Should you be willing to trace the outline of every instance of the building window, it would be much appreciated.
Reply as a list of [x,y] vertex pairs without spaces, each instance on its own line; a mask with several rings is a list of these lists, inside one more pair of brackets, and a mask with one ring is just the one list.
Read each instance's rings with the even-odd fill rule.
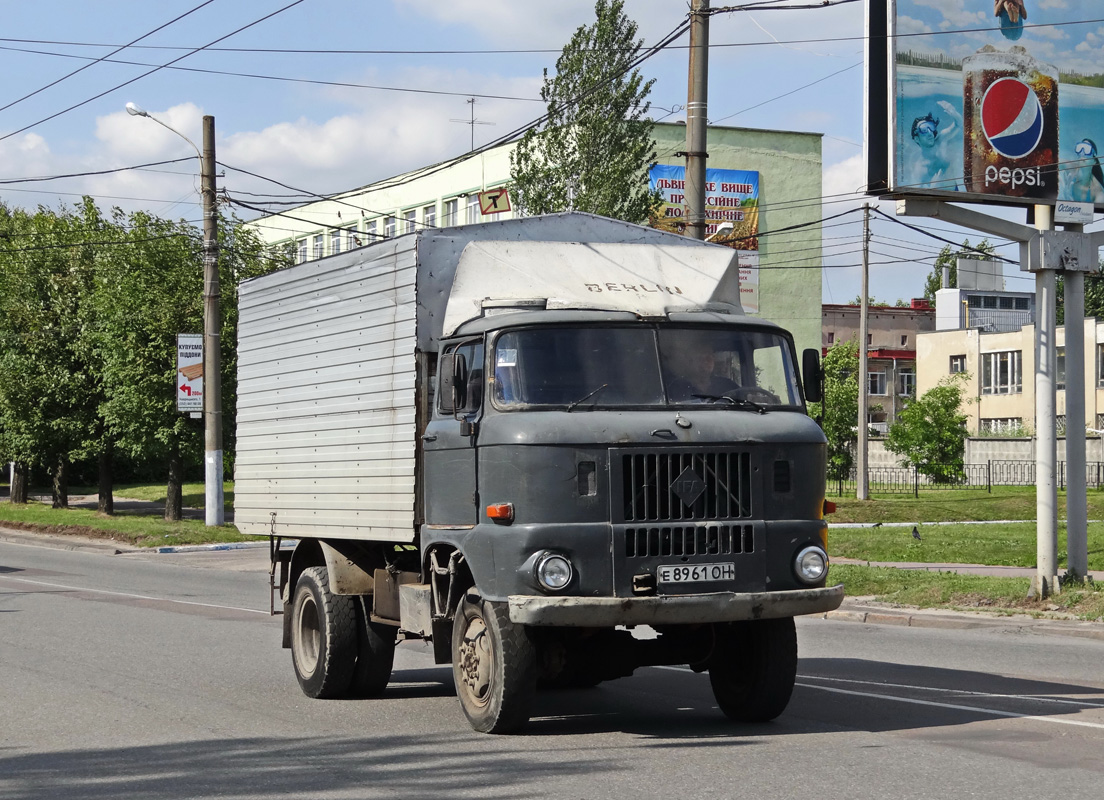
[[1013,298],[1007,297],[999,297],[999,308],[1002,310],[1012,310],[1014,306]]
[[404,213],[404,222],[403,233],[411,233],[415,231],[416,227],[416,210],[410,210]]
[[478,196],[474,193],[467,196],[466,213],[466,224],[475,224],[480,222],[481,213]]
[[324,235],[318,234],[313,237],[313,260],[321,259],[324,255]]
[[343,231],[339,229],[332,229],[330,237],[330,245],[331,255],[338,254],[341,252],[342,235]]
[[982,354],[982,394],[1012,394],[1021,392],[1021,351],[1005,351]]
[[1022,297],[1020,298],[1014,298],[1015,310],[1020,310],[1025,311],[1029,310],[1029,298]]
[[916,389],[916,378],[914,369],[901,369],[899,373],[899,394],[906,396],[914,396]]
[[984,309],[997,309],[997,298],[993,296],[984,296],[982,304]]
[[385,218],[384,227],[384,233],[383,231],[384,238],[393,238],[396,234],[397,221],[395,217],[390,215]]
[[1056,415],[1056,435],[1061,436],[1066,436],[1066,415],[1062,415]]
[[969,309],[970,308],[977,308],[981,307],[981,297],[976,295],[970,295],[967,299]]
[[872,345],[872,334],[868,334],[866,343],[868,347]]
[[358,236],[356,227],[353,227],[346,230],[346,250],[351,250],[360,246],[360,240]]
[[378,238],[377,225],[377,220],[374,219],[366,223],[365,229],[367,241],[370,243],[374,241]]
[[901,339],[900,343],[901,347],[907,347],[908,343],[908,336],[906,335],[901,335]]
[[436,204],[425,206],[423,210],[423,223],[426,228],[432,228],[436,226]]
[[835,340],[835,332],[828,332],[827,337],[828,344],[830,345],[834,344]]
[[887,395],[886,373],[883,371],[872,371],[868,373],[868,392],[872,395]]
[[949,370],[951,374],[958,374],[966,372],[966,355],[954,355],[950,356],[950,368]]
[[449,227],[454,226],[458,224],[458,199],[452,199],[444,202],[444,208],[443,227]]
[[993,434],[1020,435],[1024,433],[1022,422],[1022,418],[982,418],[980,421],[980,432],[984,434]]
[[308,259],[308,243],[306,239],[300,239],[297,244],[297,263],[305,263]]

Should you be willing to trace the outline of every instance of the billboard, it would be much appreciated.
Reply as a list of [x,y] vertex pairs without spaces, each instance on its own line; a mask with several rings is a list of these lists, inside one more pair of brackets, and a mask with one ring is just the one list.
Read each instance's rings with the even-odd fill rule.
[[[1104,171],[1101,166],[1104,144],[1104,30],[1100,0],[868,0],[868,181],[870,194],[916,194],[954,200],[1029,205],[1066,201],[1091,204],[1104,211]],[[877,141],[888,132],[888,144]]]
[[[739,278],[741,306],[746,313],[759,313],[758,291],[759,173],[755,171],[707,168],[705,189],[706,235],[711,241],[730,246],[738,251]],[[653,165],[650,170],[650,187],[653,192],[658,190],[663,198],[663,204],[657,217],[651,220],[652,226],[662,230],[685,233],[686,210],[684,193],[685,185],[685,166]]]
[[176,397],[178,411],[195,415],[203,410],[203,336],[199,334],[177,334],[177,345]]

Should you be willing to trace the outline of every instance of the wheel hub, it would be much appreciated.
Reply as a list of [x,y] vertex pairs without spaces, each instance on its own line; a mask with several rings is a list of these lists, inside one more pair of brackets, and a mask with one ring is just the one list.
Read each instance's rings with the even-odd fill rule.
[[473,700],[481,705],[486,702],[491,681],[493,666],[493,659],[489,635],[483,618],[475,617],[469,621],[460,646],[460,672],[462,680]]

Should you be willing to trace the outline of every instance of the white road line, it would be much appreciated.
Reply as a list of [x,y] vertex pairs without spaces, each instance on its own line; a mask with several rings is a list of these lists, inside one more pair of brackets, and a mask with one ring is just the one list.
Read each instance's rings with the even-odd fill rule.
[[907,689],[921,691],[938,692],[999,699],[1015,699],[1028,700],[1032,702],[1047,703],[1104,708],[1104,703],[1087,700],[1070,700],[1032,695],[1022,695],[1002,694],[972,691],[968,690],[889,683],[809,675],[801,676],[807,680],[814,680],[838,683],[845,683],[890,688]]
[[[973,706],[937,702],[871,692],[863,692],[800,682],[796,682],[795,686],[819,690],[827,692],[867,698],[886,700],[931,707],[970,712],[998,717],[1033,720],[1043,722],[1076,726],[1104,730],[1104,724],[1064,719],[1060,718],[1001,711]],[[898,685],[902,688],[918,690],[943,691],[955,691],[904,685]],[[660,666],[657,668],[688,672],[694,672],[687,667],[669,666]],[[989,695],[993,697],[1007,697],[1015,699],[1016,695]],[[1023,697],[1022,699],[1034,700],[1038,698]],[[821,678],[812,678],[818,680],[832,680]],[[888,684],[872,684],[876,685],[889,686]],[[1055,701],[1059,702],[1074,702],[1072,701]]]
[[69,591],[85,592],[126,598],[178,604],[208,608],[239,611],[261,614],[268,616],[269,611],[205,603],[179,600],[128,593],[82,587],[71,586],[15,577],[10,575],[0,574],[0,580],[6,580]]
[[823,686],[815,684],[797,683],[796,685],[805,688],[817,689],[825,692],[893,701],[911,704],[976,713],[999,717],[1031,720],[1050,723],[1085,727],[1104,730],[1104,724],[1087,722],[1051,717],[1015,713],[964,705],[944,703],[868,692],[863,692]]

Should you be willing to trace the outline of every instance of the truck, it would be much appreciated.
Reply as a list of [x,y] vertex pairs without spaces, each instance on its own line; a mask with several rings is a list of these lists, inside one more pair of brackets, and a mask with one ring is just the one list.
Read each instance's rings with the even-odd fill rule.
[[799,361],[790,332],[741,311],[737,253],[729,248],[587,214],[566,213],[414,232],[242,282],[239,293],[235,523],[243,533],[269,537],[273,613],[283,613],[283,638],[302,692],[313,698],[374,697],[387,690],[397,643],[427,641],[436,664],[451,664],[460,707],[475,731],[511,734],[528,723],[538,688],[595,686],[646,666],[681,665],[708,674],[719,709],[732,720],[763,723],[781,714],[790,700],[798,664],[794,617],[838,608],[844,587],[827,585],[826,438],[805,405],[821,397],[820,351],[806,350]]

